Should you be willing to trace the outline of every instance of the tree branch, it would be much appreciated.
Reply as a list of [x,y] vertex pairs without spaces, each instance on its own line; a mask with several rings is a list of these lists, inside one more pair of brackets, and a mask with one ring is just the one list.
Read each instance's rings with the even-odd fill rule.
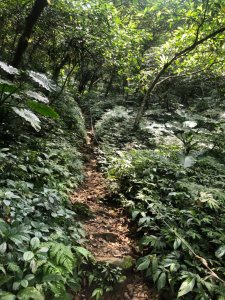
[[147,91],[143,99],[137,114],[136,117],[134,124],[134,129],[137,129],[144,111],[148,98],[151,93],[155,87],[161,77],[172,64],[175,61],[179,58],[184,56],[186,55],[195,49],[198,45],[202,44],[206,41],[213,38],[219,34],[224,32],[225,30],[225,26],[211,33],[200,39],[199,40],[195,38],[195,41],[190,45],[174,55],[167,63],[165,63],[161,70],[160,70],[154,79]]

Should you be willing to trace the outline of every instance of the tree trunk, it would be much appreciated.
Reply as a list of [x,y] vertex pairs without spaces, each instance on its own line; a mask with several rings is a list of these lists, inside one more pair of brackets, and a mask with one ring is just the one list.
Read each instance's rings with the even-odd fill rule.
[[97,71],[99,70],[96,69],[91,78],[88,89],[88,92],[92,92],[91,91],[95,82],[97,82],[99,78],[98,72]]
[[109,82],[108,82],[104,96],[106,99],[112,87],[113,82],[116,69],[115,67],[114,67],[111,74]]
[[30,37],[32,32],[32,30],[41,14],[46,6],[47,6],[48,2],[47,0],[36,0],[34,4],[28,17],[27,16],[25,27],[23,32],[19,40],[15,54],[12,62],[12,66],[17,67],[19,66],[22,60],[23,55],[25,52],[28,46]]
[[53,69],[53,74],[52,79],[53,77],[54,82],[58,83],[59,76],[61,69],[70,61],[70,57],[68,53],[61,61],[59,65],[55,66],[54,71]]

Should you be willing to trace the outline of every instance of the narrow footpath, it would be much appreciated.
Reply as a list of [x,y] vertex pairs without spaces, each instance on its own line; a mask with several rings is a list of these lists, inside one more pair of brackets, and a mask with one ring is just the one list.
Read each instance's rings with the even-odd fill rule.
[[[136,241],[131,238],[131,234],[129,230],[129,221],[122,208],[118,208],[111,202],[106,200],[110,198],[111,194],[107,183],[102,174],[97,167],[97,160],[94,153],[90,135],[89,136],[89,141],[87,145],[86,152],[89,159],[85,166],[85,171],[86,177],[85,181],[81,187],[71,195],[71,201],[76,205],[80,206],[89,213],[90,217],[84,221],[84,228],[86,232],[88,241],[85,246],[93,255],[98,262],[107,263],[117,266],[129,265],[126,272],[127,279],[122,283],[118,285],[112,293],[106,295],[101,299],[110,300],[153,300],[158,299],[153,290],[148,287],[140,275],[135,272],[135,261],[138,249]],[[84,294],[75,299],[79,300],[89,299]]]

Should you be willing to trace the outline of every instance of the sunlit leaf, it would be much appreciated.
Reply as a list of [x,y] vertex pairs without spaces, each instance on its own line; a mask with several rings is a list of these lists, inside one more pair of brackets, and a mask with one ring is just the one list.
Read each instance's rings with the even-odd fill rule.
[[23,300],[31,300],[29,299],[38,300],[44,300],[44,298],[42,294],[37,289],[33,287],[28,287],[20,291],[17,295],[18,299]]
[[195,159],[191,156],[189,155],[190,156],[185,156],[180,159],[180,161],[184,168],[188,168],[192,167],[195,163]]
[[225,251],[225,245],[224,245],[220,247],[219,247],[215,253],[216,257],[221,258],[223,255],[224,257]]
[[197,126],[197,122],[193,121],[187,121],[183,122],[183,127],[188,128],[193,128]]
[[74,249],[76,249],[76,251],[82,255],[87,259],[88,257],[92,257],[91,253],[86,249],[82,247],[78,246]]
[[31,247],[34,249],[38,248],[40,244],[40,242],[39,238],[35,237],[33,237],[30,242]]
[[0,246],[0,253],[3,254],[6,252],[7,246],[6,242],[3,242]]
[[188,278],[181,284],[178,294],[178,298],[183,296],[192,291],[195,285],[195,280],[196,282],[195,278]]
[[28,251],[24,253],[23,256],[24,261],[28,261],[32,259],[34,257],[34,253],[32,251]]
[[28,73],[31,78],[40,85],[44,88],[49,91],[54,91],[56,90],[56,86],[52,80],[48,79],[46,75],[41,73],[38,73],[33,71],[29,71],[29,73]]
[[41,128],[40,124],[40,120],[32,111],[25,109],[20,109],[15,107],[11,108],[13,109],[15,113],[30,123],[31,126],[37,131],[39,131]]
[[177,250],[181,244],[181,240],[178,238],[176,238],[174,242],[174,245],[173,246],[175,250]]
[[9,74],[14,75],[15,75],[19,74],[19,70],[16,68],[12,67],[12,66],[5,63],[1,61],[0,62],[0,68],[2,69]]
[[98,300],[102,297],[103,293],[103,290],[100,288],[96,288],[92,293],[92,297],[96,299],[97,300]]
[[16,299],[16,295],[13,294],[9,292],[0,291],[0,299],[3,300],[15,300]]
[[41,102],[45,103],[49,103],[49,102],[48,98],[43,96],[39,93],[31,91],[27,91],[26,94],[30,97]]

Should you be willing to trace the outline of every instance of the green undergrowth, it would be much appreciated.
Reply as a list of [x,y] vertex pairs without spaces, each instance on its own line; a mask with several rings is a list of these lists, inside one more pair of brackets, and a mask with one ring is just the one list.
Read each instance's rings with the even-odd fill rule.
[[[103,294],[112,290],[114,285],[120,280],[124,280],[121,269],[105,264],[100,264],[95,261],[92,255],[83,244],[86,240],[85,233],[81,223],[84,217],[92,216],[90,211],[69,202],[69,193],[81,184],[84,178],[83,165],[84,158],[78,149],[82,149],[86,134],[83,119],[78,107],[75,107],[73,112],[64,119],[63,113],[56,126],[55,121],[43,119],[42,130],[36,134],[24,123],[16,133],[11,131],[15,124],[8,123],[7,139],[2,140],[0,152],[0,263],[0,300],[29,299],[39,300],[46,299],[72,299],[83,287],[88,285],[87,294],[94,299],[100,299]],[[62,108],[62,112],[66,114],[65,104],[56,103],[56,109]],[[69,99],[69,103],[73,100]]]
[[7,148],[1,148],[0,153],[1,166],[0,187],[0,199],[1,203],[0,218],[0,230],[1,240],[0,251],[1,271],[0,282],[1,288],[0,299],[43,299],[69,297],[66,290],[68,286],[75,291],[79,290],[80,282],[79,271],[85,249],[80,246],[85,235],[78,217],[72,209],[68,199],[68,192],[83,180],[83,176],[81,156],[76,147],[76,136],[73,132],[60,128],[44,137],[30,136],[25,134],[21,135],[13,144],[9,144]]
[[[113,189],[120,199],[121,203],[130,214],[136,234],[139,239],[140,257],[137,263],[137,270],[144,273],[148,279],[163,293],[167,294],[167,299],[225,299],[225,266],[224,262],[225,248],[225,236],[224,207],[225,195],[224,191],[225,165],[224,155],[225,153],[223,112],[213,111],[197,114],[178,110],[172,114],[156,110],[148,112],[149,118],[142,123],[138,133],[130,135],[130,122],[133,118],[124,113],[119,121],[118,114],[113,113],[104,116],[96,126],[96,130],[102,140],[99,152],[101,165],[111,183]],[[106,124],[113,128],[111,140]]]
[[124,97],[120,95],[111,94],[107,97],[105,97],[104,92],[96,91],[89,91],[91,92],[84,93],[79,102],[81,109],[86,112],[89,117],[88,121],[93,123],[91,124],[93,125],[103,117],[108,110],[109,112],[115,108],[115,107],[119,106],[124,103]]
[[[84,283],[87,278],[89,285],[89,294],[98,300],[103,293],[111,290],[114,282],[121,277],[121,270],[114,269],[107,265],[100,267],[93,257],[83,244],[86,240],[85,233],[81,224],[84,214],[88,215],[88,210],[84,210],[70,203],[69,194],[81,184],[84,178],[83,163],[85,158],[81,152],[86,141],[86,131],[83,117],[80,109],[74,98],[68,91],[60,92],[58,88],[46,75],[27,70],[21,71],[0,61],[1,69],[0,92],[1,121],[0,125],[0,300],[29,299],[39,300],[46,299],[71,299],[84,287]],[[10,74],[15,76],[13,82],[6,80]]]
[[[17,299],[71,299],[71,295],[78,292],[81,286],[85,265],[92,260],[92,255],[81,245],[85,239],[85,233],[80,222],[79,215],[73,211],[72,206],[69,201],[69,192],[80,184],[84,177],[82,156],[78,150],[85,139],[85,126],[79,114],[65,120],[62,113],[60,120],[56,121],[42,118],[42,130],[36,133],[24,123],[16,125],[17,119],[5,119],[5,125],[7,137],[1,131],[2,136],[0,154],[0,271],[0,299],[10,300]],[[14,133],[11,128],[19,128]],[[56,109],[60,106],[56,104]]]

